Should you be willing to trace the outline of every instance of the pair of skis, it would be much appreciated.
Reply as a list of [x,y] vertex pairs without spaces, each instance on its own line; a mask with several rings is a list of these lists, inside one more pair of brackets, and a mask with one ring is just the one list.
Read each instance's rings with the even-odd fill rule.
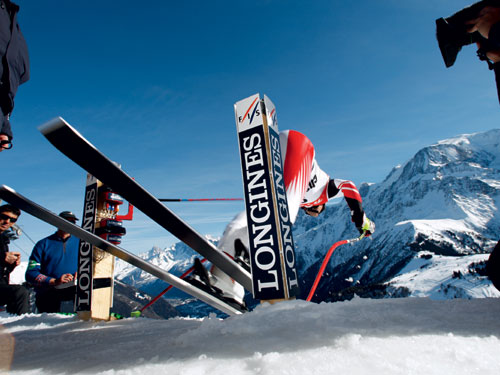
[[[156,198],[103,154],[77,131],[65,121],[59,117],[38,128],[46,138],[58,149],[69,158],[99,180],[111,188],[126,200],[220,269],[250,291],[252,287],[251,274],[218,249],[165,206]],[[157,267],[126,251],[70,223],[19,194],[7,186],[2,186],[0,190],[0,197],[14,205],[38,218],[90,243],[135,266],[142,269],[216,308],[230,315],[238,314],[242,312],[214,296]]]
[[97,247],[102,250],[107,252],[163,280],[177,288],[230,315],[240,314],[241,311],[213,296],[160,268],[125,250],[70,222],[23,196],[7,186],[4,185],[0,187],[0,198],[37,218],[54,226]]

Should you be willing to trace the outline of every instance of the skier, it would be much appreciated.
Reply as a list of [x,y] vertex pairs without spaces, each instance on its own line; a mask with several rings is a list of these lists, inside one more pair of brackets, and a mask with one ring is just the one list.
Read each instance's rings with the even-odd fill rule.
[[[328,201],[342,193],[351,212],[351,218],[357,229],[366,236],[370,236],[375,231],[375,224],[366,215],[362,207],[362,199],[354,183],[348,180],[332,179],[321,169],[316,161],[314,147],[310,140],[300,132],[292,130],[280,131],[280,141],[283,161],[283,170],[286,192],[291,222],[295,222],[299,210],[301,207],[308,216],[317,217],[325,210],[325,206]],[[219,249],[232,257],[243,266],[249,269],[249,256],[248,252],[249,242],[247,227],[246,213],[242,211],[227,226],[219,243]],[[201,279],[213,289],[226,299],[231,299],[243,306],[244,288],[219,269],[213,266],[207,276],[202,265],[198,262],[195,266],[195,272],[199,280]]]

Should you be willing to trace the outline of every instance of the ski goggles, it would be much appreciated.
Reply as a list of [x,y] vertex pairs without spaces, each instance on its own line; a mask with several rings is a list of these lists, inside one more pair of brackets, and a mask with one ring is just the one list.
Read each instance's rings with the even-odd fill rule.
[[14,218],[5,214],[1,213],[0,214],[0,220],[3,220],[10,221],[10,223],[15,223],[17,220],[17,218]]
[[322,205],[307,207],[305,207],[303,208],[305,212],[309,215],[318,215],[324,211],[325,207],[325,206],[323,203]]

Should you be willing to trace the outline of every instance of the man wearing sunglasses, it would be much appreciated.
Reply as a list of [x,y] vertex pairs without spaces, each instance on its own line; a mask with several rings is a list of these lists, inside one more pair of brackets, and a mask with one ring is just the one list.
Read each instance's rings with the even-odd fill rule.
[[8,204],[0,207],[0,239],[0,305],[7,305],[7,312],[20,315],[28,312],[29,308],[29,292],[23,285],[9,285],[9,279],[10,273],[21,263],[21,254],[18,252],[11,252],[8,247],[9,239],[3,235],[5,231],[11,228],[17,220],[20,215],[20,210]]

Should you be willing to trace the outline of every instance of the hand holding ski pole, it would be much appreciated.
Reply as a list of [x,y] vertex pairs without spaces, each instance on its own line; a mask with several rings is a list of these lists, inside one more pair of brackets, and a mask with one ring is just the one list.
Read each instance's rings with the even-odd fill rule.
[[317,287],[331,256],[336,248],[341,245],[349,243],[353,243],[362,240],[366,235],[368,231],[365,230],[358,238],[351,239],[339,241],[332,245],[328,251],[322,263],[319,271],[316,277],[312,287],[306,300],[307,301],[311,301]]

